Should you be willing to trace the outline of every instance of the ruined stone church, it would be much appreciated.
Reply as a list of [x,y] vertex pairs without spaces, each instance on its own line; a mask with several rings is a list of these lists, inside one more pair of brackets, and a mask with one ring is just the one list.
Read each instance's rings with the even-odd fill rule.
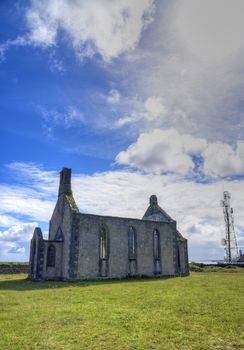
[[48,240],[44,239],[41,229],[37,227],[34,232],[31,242],[30,257],[30,279],[35,280],[73,280],[123,278],[130,276],[164,277],[171,276],[185,276],[189,274],[188,263],[187,241],[177,230],[176,223],[158,204],[156,195],[151,195],[149,206],[142,219],[125,218],[81,213],[78,208],[73,197],[71,187],[71,169],[65,168],[61,171],[58,197],[56,205],[50,221]]

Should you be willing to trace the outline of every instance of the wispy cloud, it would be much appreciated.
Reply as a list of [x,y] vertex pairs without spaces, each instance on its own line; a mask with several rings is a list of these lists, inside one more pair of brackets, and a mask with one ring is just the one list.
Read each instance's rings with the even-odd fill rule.
[[74,127],[81,127],[85,122],[86,124],[86,119],[83,113],[76,106],[70,105],[65,108],[66,109],[61,110],[53,109],[47,109],[44,107],[39,107],[39,111],[43,120],[43,129],[47,137],[51,139],[55,139],[55,128],[60,127],[67,129]]
[[117,104],[119,103],[121,98],[120,95],[119,91],[115,89],[111,89],[109,92],[108,96],[107,97],[107,102],[110,104]]
[[17,38],[10,40],[12,39],[10,39],[5,42],[0,44],[0,62],[4,60],[5,59],[5,55],[9,48],[10,49],[11,47],[20,46],[20,47],[23,46],[29,45],[30,42],[29,41],[27,37],[23,36],[18,36]]
[[12,226],[21,223],[21,217],[29,218],[27,220],[47,222],[50,217],[50,213],[54,207],[55,194],[57,191],[58,184],[57,177],[57,173],[52,171],[47,171],[40,167],[38,167],[33,163],[12,163],[7,166],[11,175],[15,180],[15,184],[0,183],[0,189],[2,194],[1,199],[0,218],[1,216],[2,227],[8,227],[8,221]]

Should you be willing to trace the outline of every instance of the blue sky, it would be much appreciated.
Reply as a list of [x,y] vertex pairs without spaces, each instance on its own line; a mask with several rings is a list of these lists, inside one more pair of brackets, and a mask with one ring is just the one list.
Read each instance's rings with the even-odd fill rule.
[[242,0],[197,0],[167,1],[141,0],[107,1],[30,0],[10,2],[0,1],[0,65],[1,157],[0,184],[2,197],[0,205],[0,261],[20,261],[28,259],[30,238],[35,226],[39,225],[47,233],[49,219],[55,203],[60,169],[65,166],[72,168],[74,194],[81,211],[109,215],[142,217],[147,207],[149,194],[157,194],[161,206],[177,221],[179,230],[189,239],[190,259],[221,259],[224,253],[220,243],[224,233],[223,217],[219,203],[224,190],[230,190],[235,214],[235,225],[240,247],[244,242],[244,204],[244,121],[243,117],[244,95],[243,33],[244,27],[242,16],[244,5]]

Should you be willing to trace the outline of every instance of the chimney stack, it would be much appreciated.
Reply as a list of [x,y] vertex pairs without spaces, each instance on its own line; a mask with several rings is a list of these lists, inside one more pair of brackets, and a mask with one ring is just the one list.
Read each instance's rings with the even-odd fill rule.
[[69,168],[63,168],[61,172],[60,173],[59,193],[58,194],[59,196],[63,194],[70,194],[72,192],[71,189],[71,169]]

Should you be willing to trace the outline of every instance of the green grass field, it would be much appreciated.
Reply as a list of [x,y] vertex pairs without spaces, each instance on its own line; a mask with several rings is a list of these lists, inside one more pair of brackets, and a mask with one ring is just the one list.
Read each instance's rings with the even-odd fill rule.
[[25,279],[27,275],[0,275],[0,349],[48,349],[117,349],[125,350],[129,349],[192,350],[201,350],[220,349],[225,350],[244,349],[243,331],[244,325],[244,269],[235,271],[201,273],[193,272],[189,277],[170,279],[153,279],[70,283],[62,282],[31,282]]

